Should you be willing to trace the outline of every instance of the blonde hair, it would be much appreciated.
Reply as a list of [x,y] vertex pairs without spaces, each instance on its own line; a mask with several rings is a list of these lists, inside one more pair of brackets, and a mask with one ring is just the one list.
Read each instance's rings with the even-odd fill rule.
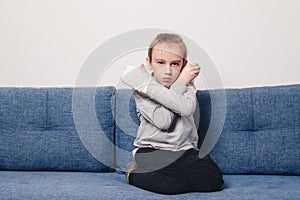
[[148,49],[148,56],[151,64],[152,60],[152,52],[154,47],[159,43],[166,43],[170,44],[171,43],[180,45],[183,51],[183,61],[185,61],[187,56],[187,49],[185,44],[180,36],[176,34],[170,33],[161,33],[160,35],[159,33],[151,43]]

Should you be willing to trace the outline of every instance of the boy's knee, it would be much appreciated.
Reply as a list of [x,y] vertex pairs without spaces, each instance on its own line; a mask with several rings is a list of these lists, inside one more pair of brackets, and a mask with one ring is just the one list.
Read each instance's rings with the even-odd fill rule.
[[167,177],[160,175],[162,174],[151,173],[151,176],[150,173],[134,173],[130,178],[130,183],[142,189],[148,190],[154,192],[162,194],[178,194],[188,192],[188,182],[184,180],[174,180],[174,177]]
[[221,190],[224,183],[224,182],[221,176],[220,178],[213,178],[209,180],[199,182],[195,184],[194,183],[192,187],[191,186],[192,192],[212,192],[219,191]]
[[188,185],[186,183],[182,182],[166,182],[161,184],[157,187],[157,191],[154,191],[161,194],[179,194],[188,192]]

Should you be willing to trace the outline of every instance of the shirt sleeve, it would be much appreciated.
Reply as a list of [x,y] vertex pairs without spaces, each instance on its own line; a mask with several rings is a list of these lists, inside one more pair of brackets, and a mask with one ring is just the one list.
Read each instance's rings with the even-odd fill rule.
[[134,92],[134,96],[136,103],[139,119],[141,115],[142,116],[153,125],[162,130],[168,130],[171,126],[176,116],[175,117],[176,114],[171,111],[148,97],[137,92]]
[[155,81],[152,77],[145,74],[138,68],[133,68],[120,77],[123,82],[136,91],[143,93],[162,106],[181,116],[188,116],[192,115],[195,111],[196,107],[196,89],[194,85],[193,81],[192,81],[186,85],[181,79],[180,75],[177,80],[172,84],[170,88],[166,88]]
[[170,110],[181,116],[188,116],[192,115],[195,111],[196,107],[196,89],[193,82],[188,83],[187,85],[179,78],[171,85],[170,89],[167,88],[161,85],[155,81],[150,81],[152,82],[148,83],[146,94],[152,99]]

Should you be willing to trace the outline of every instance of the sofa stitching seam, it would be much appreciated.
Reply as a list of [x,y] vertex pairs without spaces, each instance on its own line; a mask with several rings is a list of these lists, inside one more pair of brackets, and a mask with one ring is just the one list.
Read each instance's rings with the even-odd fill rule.
[[253,159],[257,157],[257,145],[256,134],[255,134],[257,130],[257,127],[255,118],[254,113],[255,115],[254,110],[254,104],[253,89],[250,90],[251,94],[251,108],[252,112],[253,128],[253,139],[254,137],[253,142],[253,147],[255,151],[254,154],[255,156],[252,157],[253,165],[253,172],[255,172],[257,167],[255,166],[257,166],[256,159]]

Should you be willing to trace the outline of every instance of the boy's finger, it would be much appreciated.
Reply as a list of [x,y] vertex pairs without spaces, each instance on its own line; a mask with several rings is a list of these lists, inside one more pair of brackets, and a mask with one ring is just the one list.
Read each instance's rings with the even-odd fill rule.
[[144,64],[142,63],[140,66],[140,68],[144,73],[148,74]]
[[194,66],[193,71],[200,71],[201,68],[199,67],[195,67]]
[[143,63],[140,65],[141,70],[142,69],[146,68],[145,67]]

